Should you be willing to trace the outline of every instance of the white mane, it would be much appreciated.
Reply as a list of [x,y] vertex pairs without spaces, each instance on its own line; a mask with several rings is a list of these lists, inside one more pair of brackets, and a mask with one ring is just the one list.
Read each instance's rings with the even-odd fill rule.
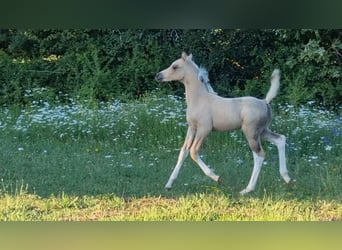
[[205,84],[206,87],[209,93],[216,94],[217,96],[217,94],[213,89],[209,81],[208,72],[203,66],[200,66],[198,69],[198,79],[204,84]]

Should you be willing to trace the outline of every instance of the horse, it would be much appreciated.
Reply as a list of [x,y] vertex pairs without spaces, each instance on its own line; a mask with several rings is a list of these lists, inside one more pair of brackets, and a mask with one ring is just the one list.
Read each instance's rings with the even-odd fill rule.
[[208,73],[204,68],[197,66],[193,59],[192,54],[188,55],[183,51],[180,59],[175,60],[169,67],[156,74],[155,79],[160,82],[180,81],[185,87],[185,94],[187,107],[186,114],[186,119],[188,124],[188,128],[184,144],[180,150],[177,163],[170,176],[165,186],[167,190],[171,189],[185,160],[189,154],[207,176],[217,182],[221,181],[221,177],[217,175],[214,171],[203,162],[199,155],[200,147],[211,131],[229,131],[241,129],[246,138],[253,155],[254,165],[250,180],[247,186],[239,193],[243,195],[255,190],[258,178],[265,156],[265,152],[262,147],[261,141],[266,140],[276,145],[279,157],[279,168],[280,174],[286,183],[290,183],[291,179],[289,176],[286,164],[285,150],[286,136],[272,132],[269,128],[271,121],[272,113],[270,105],[271,101],[276,97],[280,83],[280,69],[275,69],[271,76],[271,86],[264,100],[249,96],[230,98],[221,97],[214,91],[209,82]]

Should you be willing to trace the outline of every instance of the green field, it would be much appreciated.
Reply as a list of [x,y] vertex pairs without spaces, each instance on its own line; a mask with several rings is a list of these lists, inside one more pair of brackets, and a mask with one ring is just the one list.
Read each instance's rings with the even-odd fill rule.
[[272,105],[274,112],[272,130],[287,135],[287,160],[290,176],[296,179],[296,183],[287,186],[279,175],[277,151],[275,146],[265,143],[266,159],[255,191],[244,198],[238,194],[248,183],[253,165],[252,154],[241,132],[212,133],[203,146],[201,153],[203,160],[222,176],[223,182],[218,184],[207,178],[189,157],[185,163],[171,192],[164,190],[164,186],[176,162],[186,132],[185,105],[183,98],[152,93],[138,101],[123,102],[117,101],[97,104],[70,100],[70,104],[49,103],[37,100],[23,109],[15,106],[1,108],[0,117],[0,221],[45,220],[197,220],[201,221],[218,220],[342,220],[342,158],[341,154],[342,134],[340,114],[319,109],[310,104],[297,108],[290,105],[278,106],[275,101]]

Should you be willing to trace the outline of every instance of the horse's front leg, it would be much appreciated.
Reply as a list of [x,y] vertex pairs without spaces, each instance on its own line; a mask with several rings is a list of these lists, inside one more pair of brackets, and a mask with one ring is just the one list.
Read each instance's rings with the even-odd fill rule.
[[168,181],[165,187],[168,190],[172,188],[172,185],[173,183],[176,179],[183,164],[189,153],[189,149],[191,146],[194,138],[195,132],[189,125],[185,141],[180,151],[177,163],[171,175],[170,176]]
[[191,144],[190,152],[191,158],[198,164],[201,169],[206,175],[212,179],[217,182],[222,180],[221,179],[220,176],[216,175],[213,170],[202,161],[199,155],[199,151],[202,144],[204,140],[208,135],[210,132],[210,130],[206,129],[205,130],[201,129],[199,129],[196,134],[195,138],[192,145]]

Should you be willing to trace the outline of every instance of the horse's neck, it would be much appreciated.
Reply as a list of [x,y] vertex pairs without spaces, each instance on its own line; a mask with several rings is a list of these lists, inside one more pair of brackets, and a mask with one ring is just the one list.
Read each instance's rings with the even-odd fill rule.
[[203,98],[203,96],[208,94],[208,91],[202,82],[199,81],[197,77],[193,77],[184,81],[185,89],[186,101],[188,106],[195,105],[197,105],[201,98]]

